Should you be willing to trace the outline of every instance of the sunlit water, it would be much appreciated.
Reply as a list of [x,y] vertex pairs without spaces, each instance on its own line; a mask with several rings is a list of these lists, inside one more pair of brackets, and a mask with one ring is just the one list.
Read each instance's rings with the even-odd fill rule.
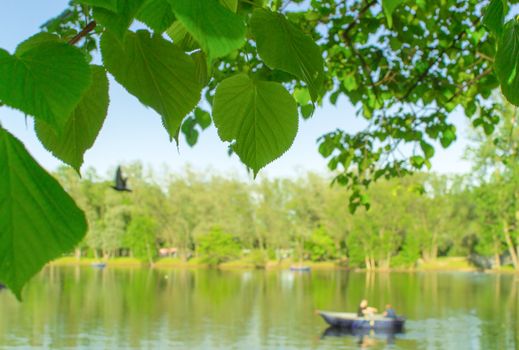
[[[293,273],[289,271],[231,271],[199,270],[99,269],[85,268],[48,268],[35,278],[25,290],[23,303],[18,303],[8,291],[0,291],[0,349],[320,349],[356,349],[360,348],[383,349],[519,349],[519,279],[512,275],[498,275],[473,273],[360,273],[341,271],[314,271],[310,273]],[[408,318],[405,333],[392,336],[381,334],[369,334],[364,337],[325,332],[327,327],[323,320],[314,314],[314,309],[355,312],[359,299],[367,297],[372,305],[381,308],[387,301]]]

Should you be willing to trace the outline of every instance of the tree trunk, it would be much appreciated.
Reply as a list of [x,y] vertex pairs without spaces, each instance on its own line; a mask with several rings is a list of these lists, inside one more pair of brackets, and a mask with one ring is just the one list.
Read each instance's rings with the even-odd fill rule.
[[146,242],[146,247],[148,260],[151,267],[153,265],[153,261],[151,252],[149,242]]
[[436,231],[433,231],[432,244],[430,254],[430,258],[431,260],[435,260],[437,258],[438,252],[437,236],[438,236]]
[[81,253],[82,255],[81,248],[76,248],[75,251],[75,256],[78,261],[81,259]]
[[494,238],[494,267],[495,269],[499,269],[501,266],[500,255],[499,244],[499,240],[495,235]]
[[511,257],[514,268],[514,269],[519,270],[519,267],[517,253],[515,249],[515,245],[513,243],[510,235],[510,231],[507,222],[504,222],[504,234],[506,243]]
[[263,252],[265,249],[265,244],[261,234],[258,233],[257,235],[258,245],[259,250]]
[[366,269],[370,270],[371,268],[371,264],[370,260],[368,256],[365,256],[365,259]]

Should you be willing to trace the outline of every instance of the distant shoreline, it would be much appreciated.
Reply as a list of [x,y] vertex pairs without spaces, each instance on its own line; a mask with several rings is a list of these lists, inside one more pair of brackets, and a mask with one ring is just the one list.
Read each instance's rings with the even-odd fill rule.
[[[105,262],[107,267],[118,268],[134,268],[147,267],[155,269],[208,269],[231,270],[281,270],[288,269],[292,266],[296,266],[300,263],[287,260],[279,262],[275,261],[269,261],[264,266],[258,267],[246,260],[238,260],[226,262],[216,266],[210,266],[194,259],[186,262],[176,258],[163,258],[156,261],[151,265],[134,258],[116,258],[104,259],[84,258],[78,259],[74,257],[62,257],[50,262],[47,266],[53,267],[70,266],[90,266],[94,263],[99,262]],[[375,269],[353,268],[346,266],[342,266],[334,261],[315,262],[309,261],[303,261],[302,265],[308,267],[312,270],[340,270],[356,272],[463,272],[474,272],[504,274],[519,274],[519,272],[510,267],[506,266],[499,269],[492,269],[482,270],[468,264],[460,266],[459,261],[465,258],[443,258],[420,266],[409,268],[396,267],[392,268],[379,268]],[[444,261],[450,259],[455,260],[458,264],[454,264]]]

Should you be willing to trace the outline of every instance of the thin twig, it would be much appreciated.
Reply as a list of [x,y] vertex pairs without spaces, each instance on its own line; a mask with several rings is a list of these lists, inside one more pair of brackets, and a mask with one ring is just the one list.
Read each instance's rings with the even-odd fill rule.
[[458,34],[450,45],[442,50],[439,54],[428,66],[425,70],[413,83],[408,89],[404,95],[400,99],[401,101],[406,100],[409,96],[423,79],[428,75],[432,67],[438,63],[445,53],[449,50],[465,35],[466,31],[464,30]]
[[377,3],[377,0],[373,0],[369,2],[368,2],[359,12],[354,20],[347,26],[342,34],[343,38],[348,41],[348,33],[357,25],[359,20],[373,5]]
[[471,86],[479,81],[479,80],[493,72],[493,68],[494,67],[490,66],[483,72],[477,76],[465,83],[447,102],[448,103],[449,103],[461,94],[466,88]]
[[87,35],[90,32],[95,29],[96,25],[96,23],[97,22],[93,21],[89,23],[88,23],[80,32],[71,39],[70,39],[68,43],[72,45],[74,45]]

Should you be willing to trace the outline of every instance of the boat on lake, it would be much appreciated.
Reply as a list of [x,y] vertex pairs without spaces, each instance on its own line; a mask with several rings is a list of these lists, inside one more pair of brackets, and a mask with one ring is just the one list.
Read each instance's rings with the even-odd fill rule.
[[330,326],[343,329],[351,329],[355,330],[362,329],[388,330],[398,332],[403,330],[405,321],[404,317],[390,318],[380,315],[374,315],[370,317],[360,317],[355,313],[346,313],[336,312],[320,311],[316,311]]
[[104,262],[95,262],[91,263],[91,265],[92,267],[101,269],[105,268],[107,264]]
[[290,270],[296,272],[310,272],[311,270],[310,266],[300,265],[292,265],[291,267],[290,265]]

